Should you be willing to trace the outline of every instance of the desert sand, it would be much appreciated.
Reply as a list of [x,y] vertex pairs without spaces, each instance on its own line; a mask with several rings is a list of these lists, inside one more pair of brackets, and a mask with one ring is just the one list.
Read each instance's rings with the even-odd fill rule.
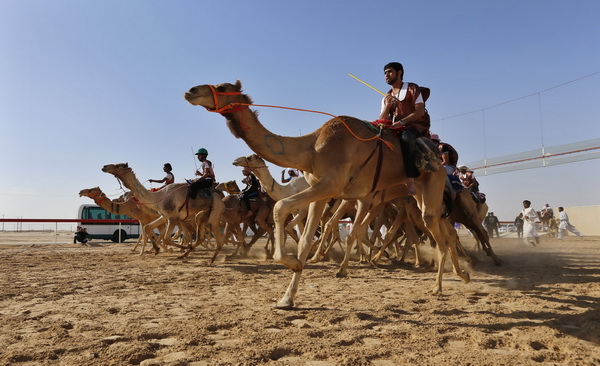
[[[197,250],[187,259],[177,259],[178,252],[140,255],[130,252],[133,242],[118,244],[93,240],[89,245],[72,244],[72,233],[0,233],[0,365],[304,365],[532,365],[539,364],[600,365],[600,238],[568,237],[564,241],[543,237],[540,247],[528,247],[515,237],[492,238],[492,245],[505,264],[499,268],[480,253],[475,268],[468,268],[472,281],[465,285],[449,270],[445,275],[443,296],[431,295],[435,273],[411,268],[412,257],[406,265],[385,260],[377,268],[352,262],[348,278],[336,278],[337,261],[312,264],[305,270],[293,310],[274,310],[270,306],[284,293],[292,273],[279,264],[266,260],[260,244],[254,247],[251,258],[226,258],[234,249],[228,245],[212,266],[208,262],[213,251]],[[467,250],[473,248],[472,238],[461,236]]]

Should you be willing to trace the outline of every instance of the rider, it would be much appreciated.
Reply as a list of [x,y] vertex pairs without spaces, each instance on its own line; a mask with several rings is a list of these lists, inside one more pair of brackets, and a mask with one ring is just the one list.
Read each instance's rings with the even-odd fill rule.
[[208,151],[204,148],[199,148],[196,154],[198,159],[201,163],[200,168],[195,172],[196,176],[200,176],[195,181],[203,180],[212,183],[215,181],[215,176],[213,168],[213,164],[207,159]]
[[246,187],[242,190],[241,195],[242,193],[242,198],[245,203],[247,210],[246,218],[251,217],[252,213],[250,203],[250,198],[258,197],[260,192],[261,186],[259,181],[253,173],[249,170],[245,168],[242,171],[245,177],[242,182],[246,183]]
[[458,161],[458,154],[454,148],[449,144],[441,141],[440,137],[436,134],[431,134],[430,139],[437,144],[440,152],[442,163],[446,171],[447,176],[446,185],[449,188],[453,201],[456,195],[458,189],[459,192],[463,189],[462,184],[458,177],[454,175],[457,169],[456,165]]
[[451,175],[455,173],[457,169],[458,155],[457,151],[449,144],[441,141],[440,137],[436,134],[431,134],[431,140],[438,144],[438,147],[440,152],[442,163],[448,175]]
[[469,189],[473,192],[479,192],[479,184],[474,176],[474,172],[468,169],[468,167],[464,165],[458,166],[458,176],[463,186],[464,187]]
[[291,168],[287,170],[289,177],[290,178],[285,178],[285,174],[286,170],[282,170],[281,177],[281,183],[285,183],[289,182],[293,179],[298,177],[299,175],[296,169],[293,169]]
[[161,179],[163,180],[157,180],[151,179],[147,180],[152,183],[164,183],[164,185],[160,187],[156,188],[151,188],[153,189],[149,190],[154,192],[159,190],[165,187],[170,184],[174,183],[175,178],[173,174],[172,173],[172,167],[170,163],[165,163],[163,167],[163,170],[166,174],[165,178]]
[[428,135],[430,124],[430,118],[425,108],[425,101],[429,95],[429,89],[421,88],[416,84],[402,81],[404,72],[402,64],[397,62],[391,62],[384,66],[385,82],[392,87],[383,99],[381,105],[380,120],[388,120],[391,128],[396,129],[401,141],[401,146],[407,178],[407,186],[409,194],[416,194],[414,179],[420,175],[415,163],[417,158],[416,138]]

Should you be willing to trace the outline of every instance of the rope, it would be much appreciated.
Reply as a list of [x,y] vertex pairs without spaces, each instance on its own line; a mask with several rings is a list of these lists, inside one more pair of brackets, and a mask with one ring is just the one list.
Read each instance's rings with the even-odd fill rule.
[[[379,134],[371,138],[362,138],[356,135],[343,119],[338,116],[325,112],[312,110],[288,107],[269,105],[264,105],[244,103],[231,103],[220,108],[218,108],[219,103],[218,98],[219,95],[225,95],[229,96],[236,95],[241,95],[241,92],[218,92],[214,86],[209,84],[209,87],[213,95],[214,109],[206,108],[208,111],[216,113],[231,113],[244,110],[251,106],[260,107],[278,108],[283,109],[292,110],[322,114],[330,116],[340,121],[352,135],[354,137],[360,141],[367,142],[377,139],[383,142],[390,150],[394,150],[393,144],[381,138]],[[243,116],[240,124],[242,129],[246,130],[250,127],[245,126],[243,122]]]
[[[231,103],[237,105],[261,107],[277,108],[291,110],[321,114],[330,116],[340,121],[346,128],[350,132],[352,136],[360,141],[366,142],[376,140],[376,139],[382,141],[390,150],[394,150],[393,144],[387,141],[380,137],[380,134],[374,136],[370,138],[362,138],[356,135],[343,119],[341,117],[325,112],[305,109],[288,107],[279,106],[271,105],[251,104],[239,103]],[[381,126],[380,131],[381,133]]]
[[[137,203],[144,205],[152,204],[156,204],[162,201],[175,192],[181,189],[182,188],[186,188],[189,186],[187,185],[183,185],[179,187],[175,189],[174,189],[166,195],[161,199],[157,201],[153,202],[147,201],[142,201],[138,198],[135,198],[135,193],[134,195],[134,199],[135,199]],[[120,178],[116,177],[122,190],[125,191],[122,186],[122,182]],[[156,192],[152,192],[148,191],[148,193],[154,193]]]

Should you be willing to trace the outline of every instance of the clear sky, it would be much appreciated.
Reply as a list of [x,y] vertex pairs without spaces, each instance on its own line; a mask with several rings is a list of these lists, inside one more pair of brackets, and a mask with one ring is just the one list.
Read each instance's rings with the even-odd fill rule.
[[[348,76],[350,72],[381,90],[387,90],[382,66],[393,60],[405,64],[405,79],[432,88],[427,107],[433,121],[431,129],[458,149],[462,163],[536,149],[600,137],[600,74],[495,108],[486,108],[600,71],[600,2],[595,0],[566,2],[553,0],[461,1],[209,1],[106,0],[102,1],[58,0],[4,0],[0,2],[0,154],[3,167],[0,182],[0,215],[10,218],[74,218],[79,205],[92,201],[78,196],[80,189],[100,186],[109,196],[121,193],[116,179],[100,170],[104,164],[128,162],[140,180],[163,179],[162,164],[171,162],[177,183],[194,176],[195,160],[192,150],[207,148],[219,181],[243,178],[240,169],[230,165],[235,158],[252,153],[244,142],[231,136],[223,117],[186,103],[182,94],[194,85],[242,81],[245,91],[257,103],[302,108],[372,120],[378,118],[381,96]],[[520,212],[522,199],[530,199],[537,210],[545,203],[568,207],[600,204],[600,158],[578,163],[478,177],[492,211],[502,220],[512,220]],[[295,136],[313,131],[328,119],[324,115],[260,108],[260,120],[277,134]],[[272,174],[279,177],[283,168],[270,165]],[[487,110],[454,118],[449,117],[483,109]]]

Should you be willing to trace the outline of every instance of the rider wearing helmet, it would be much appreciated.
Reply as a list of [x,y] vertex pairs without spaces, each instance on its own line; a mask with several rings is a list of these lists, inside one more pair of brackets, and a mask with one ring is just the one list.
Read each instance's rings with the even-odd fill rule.
[[213,164],[207,158],[208,152],[205,148],[201,148],[197,151],[196,155],[198,159],[201,163],[200,168],[195,172],[196,176],[199,176],[197,180],[208,180],[210,179],[213,183],[215,180],[215,176],[213,168]]

